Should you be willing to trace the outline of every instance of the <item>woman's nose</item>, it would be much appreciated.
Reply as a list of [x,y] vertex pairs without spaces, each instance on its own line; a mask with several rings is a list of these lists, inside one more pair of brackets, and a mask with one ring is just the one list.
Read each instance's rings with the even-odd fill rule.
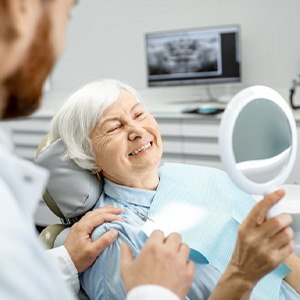
[[131,142],[132,141],[138,138],[142,138],[144,133],[144,128],[140,126],[135,125],[131,125],[133,126],[130,126],[128,134],[128,138]]

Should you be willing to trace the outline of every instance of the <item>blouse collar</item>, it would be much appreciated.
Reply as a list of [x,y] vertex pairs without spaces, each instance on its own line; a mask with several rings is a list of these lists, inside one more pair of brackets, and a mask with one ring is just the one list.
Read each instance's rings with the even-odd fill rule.
[[117,184],[105,178],[104,179],[104,193],[113,199],[126,202],[130,204],[147,207],[151,207],[150,206],[154,197],[156,193],[156,190],[151,190],[135,188],[124,186]]

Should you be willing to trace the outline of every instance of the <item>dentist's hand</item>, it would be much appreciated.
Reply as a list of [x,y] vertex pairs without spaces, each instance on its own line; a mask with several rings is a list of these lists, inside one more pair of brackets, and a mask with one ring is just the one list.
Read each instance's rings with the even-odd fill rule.
[[183,300],[188,292],[193,280],[195,270],[194,263],[188,260],[190,250],[188,246],[181,243],[181,238],[179,234],[175,233],[171,234],[165,240],[163,232],[157,230],[153,232],[145,244],[140,253],[136,258],[133,258],[130,247],[126,244],[121,244],[121,275],[127,292],[136,286],[147,284],[160,285],[170,290]]
[[121,209],[110,206],[105,207],[88,212],[76,223],[72,226],[64,245],[68,252],[78,272],[83,272],[92,264],[102,251],[115,241],[118,235],[117,231],[113,229],[102,235],[98,240],[94,241],[91,238],[91,234],[95,228],[105,222],[122,221],[122,219],[118,216],[122,211]]

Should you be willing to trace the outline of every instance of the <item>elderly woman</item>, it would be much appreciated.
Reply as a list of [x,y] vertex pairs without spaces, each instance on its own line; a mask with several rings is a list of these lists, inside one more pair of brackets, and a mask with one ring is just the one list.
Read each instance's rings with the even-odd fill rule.
[[[120,244],[124,242],[129,245],[136,256],[145,243],[139,234],[147,218],[148,211],[155,196],[161,179],[158,173],[162,155],[162,142],[158,126],[154,118],[140,103],[138,94],[132,87],[115,80],[104,80],[91,83],[80,89],[76,92],[66,101],[53,120],[51,132],[52,140],[62,139],[65,143],[68,155],[81,167],[92,171],[104,180],[104,188],[95,208],[107,205],[123,208],[122,218],[125,223],[115,222],[103,224],[95,230],[92,236],[95,239],[113,227],[119,231],[118,241],[108,247],[90,268],[81,275],[81,283],[88,296],[92,299],[125,299],[125,291],[120,275]],[[247,265],[256,260],[272,266],[268,270],[272,270],[286,257],[291,253],[291,236],[288,227],[290,220],[287,216],[280,216],[272,224],[274,229],[272,239],[266,241],[256,225],[254,229],[258,233],[255,240],[259,251],[251,252],[251,246],[239,241],[239,248],[235,256],[248,253],[248,256],[243,260]],[[210,264],[196,264],[196,270],[194,282],[188,294],[188,299],[207,299],[212,293],[221,275],[221,271],[217,267]],[[281,282],[279,299],[299,299],[299,294],[285,281]],[[298,274],[293,272],[286,278],[299,292],[299,282],[294,278]],[[249,286],[258,282],[257,274],[248,274]],[[268,243],[276,250],[268,253],[262,251]],[[254,270],[255,273],[264,272],[261,277],[269,271]],[[264,261],[255,253],[263,253]],[[253,295],[250,299],[260,299]]]

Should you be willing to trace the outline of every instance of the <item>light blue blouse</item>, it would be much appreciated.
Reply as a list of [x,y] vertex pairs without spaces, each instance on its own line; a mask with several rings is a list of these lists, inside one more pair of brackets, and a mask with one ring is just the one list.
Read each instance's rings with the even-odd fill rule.
[[[105,232],[114,227],[120,233],[117,241],[110,246],[101,254],[90,268],[80,275],[80,280],[83,287],[86,292],[91,299],[111,300],[112,299],[125,299],[126,295],[120,275],[120,243],[125,242],[130,245],[134,255],[138,254],[143,245],[143,241],[139,234],[144,223],[141,213],[147,216],[151,203],[155,195],[156,191],[131,188],[119,185],[105,179],[104,189],[95,207],[97,208],[109,205],[122,208],[123,212],[121,216],[125,223],[118,222],[106,223],[96,228],[91,236],[94,240],[98,238]],[[222,274],[215,268],[208,264],[196,264],[196,268],[195,279],[186,299],[195,299],[199,300],[208,298]],[[280,293],[280,300],[286,299],[290,300],[295,299],[300,299],[300,296],[287,283],[283,281]],[[253,295],[250,300],[259,300]]]

